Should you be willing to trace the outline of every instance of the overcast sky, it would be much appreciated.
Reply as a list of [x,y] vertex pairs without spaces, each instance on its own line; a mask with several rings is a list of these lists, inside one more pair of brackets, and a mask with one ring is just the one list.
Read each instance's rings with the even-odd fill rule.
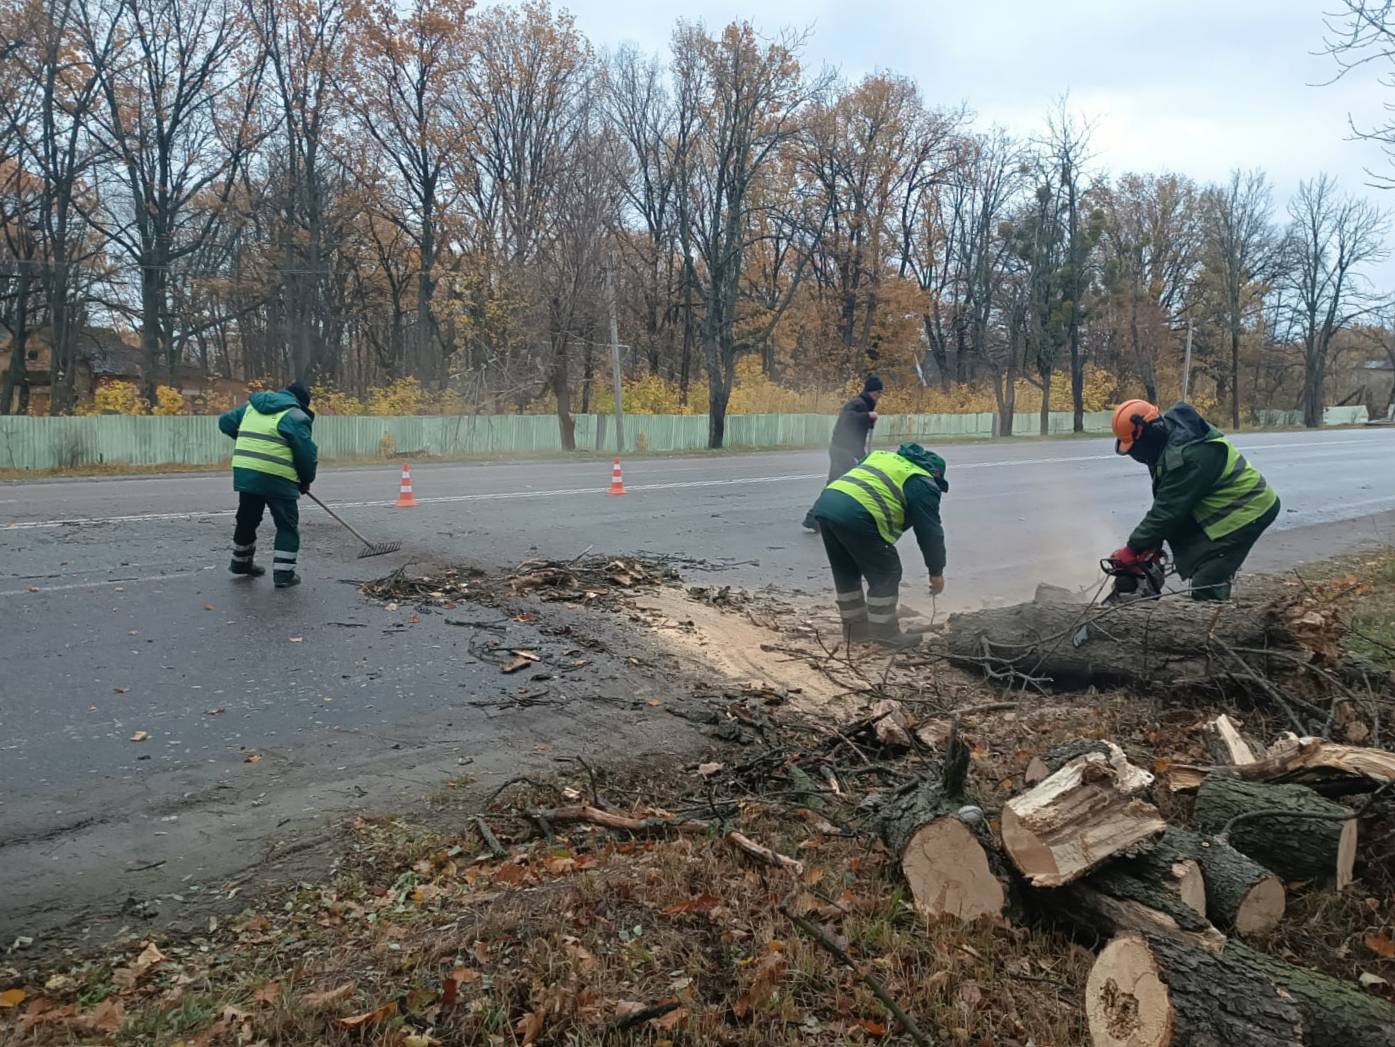
[[896,0],[886,1],[767,0],[759,4],[730,0],[556,0],[575,14],[579,26],[599,49],[630,41],[648,50],[665,50],[676,18],[701,19],[712,29],[743,16],[770,33],[784,26],[813,28],[807,59],[836,67],[849,80],[880,69],[911,75],[931,105],[968,104],[983,125],[997,123],[1026,136],[1037,132],[1052,101],[1068,90],[1072,107],[1093,121],[1096,163],[1111,171],[1177,171],[1205,181],[1223,179],[1231,168],[1261,166],[1270,173],[1280,208],[1299,181],[1326,169],[1349,191],[1366,193],[1395,209],[1395,194],[1367,188],[1365,169],[1384,167],[1382,152],[1370,143],[1349,141],[1348,114],[1367,123],[1380,116],[1382,100],[1395,95],[1378,84],[1374,68],[1322,87],[1335,71],[1331,60],[1321,55],[1324,11],[1336,5],[1330,0]]

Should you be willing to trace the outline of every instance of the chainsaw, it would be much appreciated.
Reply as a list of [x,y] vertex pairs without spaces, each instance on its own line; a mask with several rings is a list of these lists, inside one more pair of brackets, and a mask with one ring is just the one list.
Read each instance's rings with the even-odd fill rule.
[[1112,558],[1105,558],[1100,561],[1101,570],[1114,581],[1112,590],[1102,602],[1106,605],[1115,605],[1143,600],[1156,599],[1162,595],[1164,583],[1168,572],[1168,560],[1165,552],[1161,549],[1150,552],[1143,560],[1136,563],[1124,563]]

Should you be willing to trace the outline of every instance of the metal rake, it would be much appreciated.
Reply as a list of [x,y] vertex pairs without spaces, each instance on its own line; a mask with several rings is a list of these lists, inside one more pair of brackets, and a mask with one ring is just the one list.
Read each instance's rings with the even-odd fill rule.
[[306,491],[307,496],[318,505],[336,521],[344,527],[365,545],[358,558],[364,558],[388,554],[400,550],[402,546],[401,541],[395,542],[376,543],[372,542],[312,493]]

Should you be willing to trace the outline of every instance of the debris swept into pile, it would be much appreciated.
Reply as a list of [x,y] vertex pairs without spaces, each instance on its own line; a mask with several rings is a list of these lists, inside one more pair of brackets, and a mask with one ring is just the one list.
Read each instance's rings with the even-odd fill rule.
[[500,575],[466,567],[447,567],[429,574],[409,575],[404,565],[385,577],[363,583],[359,590],[369,597],[384,601],[425,604],[450,608],[464,601],[496,605],[508,596],[530,595],[547,602],[565,602],[588,606],[615,607],[630,595],[676,582],[680,576],[671,567],[647,560],[584,555],[568,561],[529,559],[511,571]]

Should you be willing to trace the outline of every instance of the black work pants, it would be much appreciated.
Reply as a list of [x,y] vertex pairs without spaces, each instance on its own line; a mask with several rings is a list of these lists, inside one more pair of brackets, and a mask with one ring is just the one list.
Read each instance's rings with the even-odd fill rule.
[[[895,547],[883,539],[869,516],[864,524],[851,524],[820,518],[818,522],[835,585],[835,597],[844,630],[855,630],[865,626],[872,637],[896,635],[899,631],[897,614],[902,565]],[[864,578],[867,584],[865,596],[863,589]]]
[[234,563],[250,564],[254,558],[258,530],[265,510],[270,510],[275,529],[273,573],[290,574],[295,573],[300,545],[298,500],[294,498],[257,495],[239,491],[239,502],[235,520],[233,559]]

